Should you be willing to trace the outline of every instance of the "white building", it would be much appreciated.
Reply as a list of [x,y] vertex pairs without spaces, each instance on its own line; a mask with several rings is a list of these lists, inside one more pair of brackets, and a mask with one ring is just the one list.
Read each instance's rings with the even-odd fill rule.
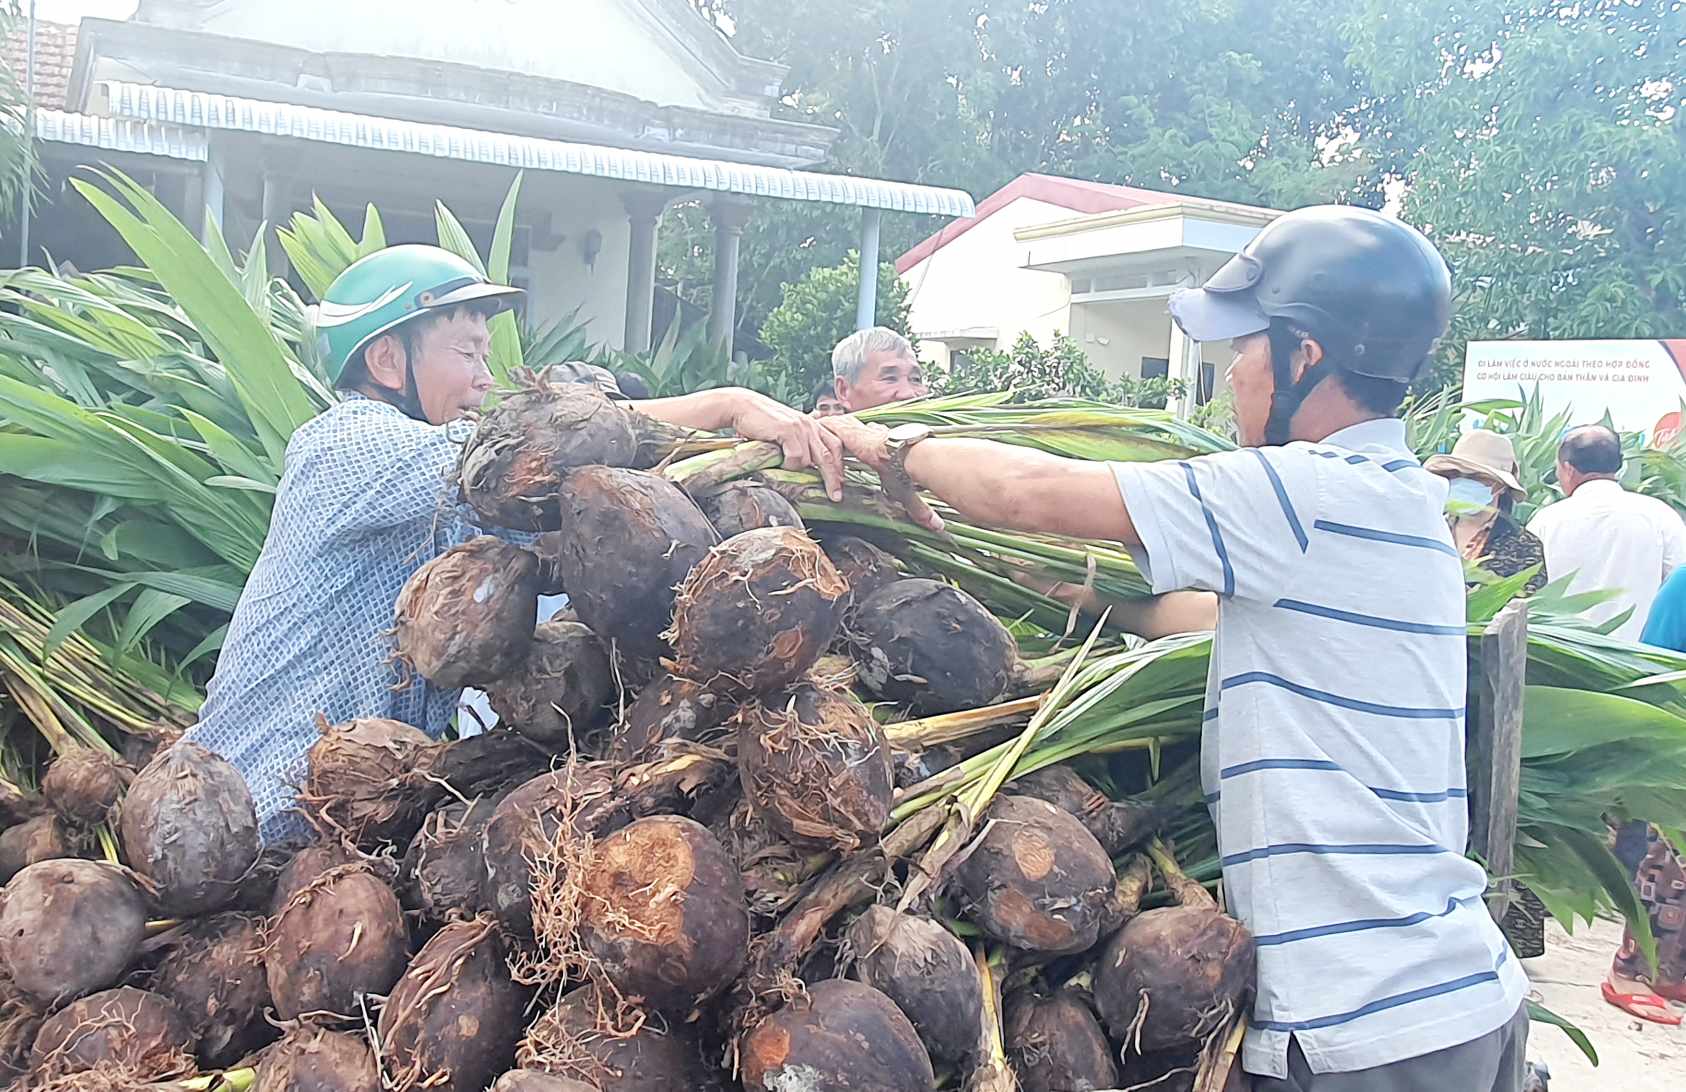
[[[638,350],[650,346],[657,224],[664,207],[682,198],[706,200],[715,224],[716,291],[710,329],[727,341],[734,322],[738,237],[757,207],[771,200],[827,201],[861,222],[863,252],[875,253],[882,211],[969,216],[973,201],[963,192],[802,170],[826,159],[835,131],[773,116],[786,68],[738,53],[730,37],[684,0],[142,0],[131,20],[84,19],[77,28],[38,27],[37,131],[50,193],[30,236],[32,262],[46,254],[88,269],[125,260],[116,238],[63,183],[80,169],[105,162],[138,177],[190,223],[216,222],[233,245],[245,245],[261,223],[277,225],[318,196],[347,222],[360,225],[366,203],[381,208],[390,242],[434,241],[434,201],[450,206],[485,250],[503,197],[518,171],[526,171],[514,245],[513,279],[530,289],[529,309],[547,320],[578,310],[595,342]],[[20,35],[7,48],[15,73],[25,72]]]
[[945,368],[954,354],[978,347],[1008,348],[1026,330],[1046,345],[1057,332],[1073,336],[1094,364],[1113,377],[1180,376],[1188,386],[1188,403],[1206,400],[1220,385],[1229,357],[1226,345],[1195,346],[1171,322],[1165,302],[1176,288],[1201,283],[1279,213],[1272,210],[1148,190],[1027,173],[979,203],[975,216],[950,223],[900,257],[896,268],[909,287],[912,326],[929,361]]

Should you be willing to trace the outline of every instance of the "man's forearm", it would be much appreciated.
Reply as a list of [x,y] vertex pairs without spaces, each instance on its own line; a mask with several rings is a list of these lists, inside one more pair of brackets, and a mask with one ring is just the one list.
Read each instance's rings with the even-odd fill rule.
[[629,407],[646,416],[680,427],[706,431],[719,431],[732,427],[739,388],[722,388],[677,396],[628,402]]
[[1025,448],[983,440],[933,437],[909,449],[905,465],[910,478],[973,522],[1003,528],[1132,543],[1139,541],[1109,468],[1103,463],[1066,459]]

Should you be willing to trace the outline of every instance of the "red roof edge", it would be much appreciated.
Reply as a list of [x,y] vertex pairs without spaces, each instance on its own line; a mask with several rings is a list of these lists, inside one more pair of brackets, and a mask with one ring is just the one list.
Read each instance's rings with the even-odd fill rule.
[[1031,173],[1019,176],[978,204],[976,214],[972,217],[951,222],[901,255],[895,263],[898,274],[902,274],[1018,198],[1024,197],[1056,205],[1080,214],[1091,214],[1161,203],[1173,196],[1146,189]]

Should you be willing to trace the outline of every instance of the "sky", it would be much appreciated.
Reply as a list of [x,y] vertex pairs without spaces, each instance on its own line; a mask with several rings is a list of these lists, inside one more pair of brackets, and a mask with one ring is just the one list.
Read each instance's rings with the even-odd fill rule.
[[[84,17],[123,19],[132,15],[137,5],[135,0],[36,0],[36,13],[38,18],[46,21],[66,23],[75,23]],[[27,10],[29,0],[23,0],[22,7]]]

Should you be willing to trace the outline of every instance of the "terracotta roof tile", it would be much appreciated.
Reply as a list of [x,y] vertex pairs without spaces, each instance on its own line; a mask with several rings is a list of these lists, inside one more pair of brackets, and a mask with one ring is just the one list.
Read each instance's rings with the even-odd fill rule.
[[[77,26],[37,20],[35,39],[35,84],[37,105],[49,109],[66,109],[68,85],[75,57],[78,31]],[[21,22],[0,41],[0,61],[13,76],[20,88],[24,86],[26,77],[27,29]]]

